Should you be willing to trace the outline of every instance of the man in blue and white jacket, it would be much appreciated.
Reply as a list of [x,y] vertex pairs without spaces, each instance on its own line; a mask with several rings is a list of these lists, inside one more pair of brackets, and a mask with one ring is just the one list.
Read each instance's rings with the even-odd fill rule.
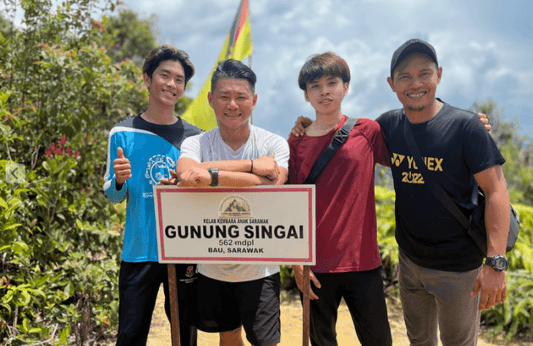
[[[154,201],[152,187],[162,179],[170,177],[169,170],[174,169],[180,154],[180,147],[184,138],[201,133],[199,129],[175,116],[174,105],[183,94],[187,83],[194,73],[194,68],[186,53],[172,46],[164,45],[153,50],[145,60],[143,67],[143,81],[149,92],[149,103],[147,109],[138,115],[127,119],[115,125],[109,135],[107,166],[104,182],[104,190],[108,198],[115,203],[127,200],[126,224],[124,234],[122,258],[119,280],[119,322],[117,345],[146,345],[152,314],[160,285],[164,283],[165,301],[165,308],[170,321],[170,309],[167,270],[167,265],[158,263]],[[181,345],[197,345],[196,316],[197,312],[196,273],[195,265],[177,264],[179,312]]]

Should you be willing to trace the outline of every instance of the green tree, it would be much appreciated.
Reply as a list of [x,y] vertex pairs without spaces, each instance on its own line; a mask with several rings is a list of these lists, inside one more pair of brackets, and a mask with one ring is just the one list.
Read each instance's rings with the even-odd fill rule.
[[[106,54],[103,26],[92,18],[97,10],[112,11],[116,5],[113,1],[73,0],[64,2],[62,6],[53,9],[50,1],[36,0],[15,1],[3,0],[8,22],[13,22],[14,13],[23,13],[21,28],[9,27],[0,31],[0,177],[0,339],[7,345],[18,345],[47,340],[49,344],[66,344],[89,345],[99,339],[114,334],[118,316],[118,268],[125,208],[110,203],[101,190],[106,163],[107,131],[114,123],[145,108],[147,103],[147,90],[141,82],[141,70],[130,61],[114,64]],[[26,173],[15,177],[14,171]]]
[[12,22],[11,22],[5,18],[3,14],[1,15],[0,16],[0,31],[6,31],[12,27],[13,26]]
[[489,119],[492,126],[491,131],[491,135],[500,148],[513,142],[518,143],[516,144],[521,145],[525,142],[525,137],[517,135],[520,130],[520,125],[517,117],[509,121],[507,121],[504,108],[498,108],[496,103],[491,99],[487,99],[489,100],[476,102],[472,106],[472,110],[475,112],[480,112],[486,114]]
[[[114,336],[118,319],[118,275],[125,211],[123,205],[113,205],[102,192],[103,178],[106,167],[107,135],[113,124],[146,108],[149,94],[142,82],[142,72],[131,60],[113,61],[106,53],[110,35],[102,23],[92,18],[115,10],[118,0],[68,0],[53,8],[51,0],[1,0],[4,18],[0,22],[0,336],[4,345],[19,345],[33,343],[90,345],[104,338]],[[22,25],[16,29],[13,25],[15,14],[22,14]],[[184,98],[177,105],[177,112],[183,109],[189,101]]]
[[506,161],[503,167],[504,174],[506,178],[512,202],[529,205],[533,205],[533,164],[531,156],[531,152],[533,148],[533,144],[528,142],[528,138],[519,134],[521,129],[519,121],[517,117],[509,121],[506,117],[505,112],[503,108],[498,109],[497,104],[490,99],[482,102],[475,102],[472,107],[473,112],[478,112],[485,113],[489,119],[492,128],[491,133],[494,139]]
[[[157,47],[157,42],[160,35],[160,30],[157,25],[158,17],[155,13],[151,14],[147,19],[141,19],[137,13],[129,9],[120,9],[117,16],[103,16],[102,25],[105,29],[104,34],[108,56],[112,58],[114,62],[119,63],[129,59],[137,66],[141,68],[145,57],[149,54],[151,50]],[[175,110],[178,115],[183,113],[193,100],[184,96],[175,104]],[[188,83],[189,89],[193,83]]]
[[144,58],[151,50],[157,46],[157,41],[156,37],[160,31],[156,24],[158,19],[157,14],[153,14],[147,19],[140,19],[137,13],[128,9],[119,10],[118,16],[105,16],[103,20],[103,24],[106,29],[106,32],[111,41],[107,50],[107,54],[112,58],[114,62],[120,62],[130,58],[137,66],[141,66],[144,62]]

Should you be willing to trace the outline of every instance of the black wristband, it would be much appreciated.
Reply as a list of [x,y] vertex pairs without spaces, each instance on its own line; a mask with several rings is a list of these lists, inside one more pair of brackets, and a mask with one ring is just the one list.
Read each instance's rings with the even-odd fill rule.
[[211,174],[211,178],[212,180],[210,186],[218,186],[218,177],[219,169],[217,168],[208,168],[208,172]]
[[251,159],[251,168],[249,173],[253,173],[253,159]]

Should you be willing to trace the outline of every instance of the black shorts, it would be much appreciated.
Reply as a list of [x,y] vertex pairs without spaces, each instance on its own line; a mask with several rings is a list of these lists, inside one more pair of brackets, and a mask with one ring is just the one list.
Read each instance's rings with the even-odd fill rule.
[[207,332],[223,332],[235,330],[242,325],[246,333],[247,340],[255,346],[272,345],[280,342],[280,274],[278,273],[261,279],[243,282],[228,282],[212,279],[198,273],[198,304],[199,314],[198,329]]
[[[165,311],[171,323],[168,275],[168,265],[155,262],[141,262],[135,263],[122,261],[119,278],[119,323],[117,339],[117,346],[130,346],[145,345],[149,332],[152,315],[160,286],[163,283],[165,298]],[[197,346],[197,333],[195,325],[197,321],[197,286],[196,265],[178,264],[176,268],[179,314],[181,346]]]

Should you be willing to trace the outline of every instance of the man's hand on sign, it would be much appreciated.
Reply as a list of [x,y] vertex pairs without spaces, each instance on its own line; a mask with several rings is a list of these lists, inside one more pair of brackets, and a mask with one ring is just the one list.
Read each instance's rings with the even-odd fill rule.
[[131,165],[129,159],[125,158],[123,153],[123,149],[119,146],[117,149],[117,158],[113,162],[113,168],[115,173],[116,189],[120,190],[125,181],[131,177]]
[[201,188],[206,187],[210,185],[212,180],[211,175],[206,169],[199,167],[192,167],[181,174],[177,186],[182,187],[194,187]]
[[[295,278],[297,285],[301,292],[303,292],[304,283],[303,278],[303,265],[292,265],[293,270],[295,277]],[[321,288],[321,285],[318,279],[317,279],[312,271],[309,271],[309,275],[310,281],[312,281],[317,288]],[[309,285],[309,298],[313,300],[319,299],[317,295],[313,292],[311,285]]]
[[177,173],[173,170],[171,169],[169,170],[170,176],[170,178],[163,178],[159,181],[158,185],[177,185],[178,181],[179,181]]

